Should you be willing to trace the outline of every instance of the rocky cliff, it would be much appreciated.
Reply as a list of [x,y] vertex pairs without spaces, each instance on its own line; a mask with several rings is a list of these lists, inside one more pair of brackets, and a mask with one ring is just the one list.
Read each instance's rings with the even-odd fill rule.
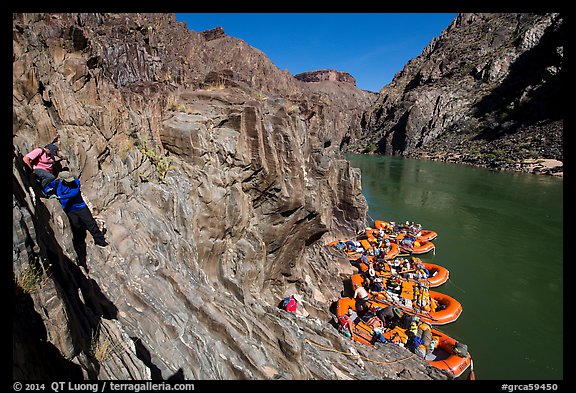
[[348,73],[336,71],[337,70],[318,70],[314,71],[310,71],[302,73],[296,74],[294,77],[299,80],[307,82],[334,81],[338,81],[342,82],[349,83],[355,86],[356,85],[356,81],[354,77]]
[[[333,307],[352,271],[348,263],[326,253],[324,240],[354,234],[364,223],[367,206],[362,195],[359,173],[337,155],[342,138],[360,132],[362,114],[375,97],[348,84],[307,84],[276,68],[263,53],[219,30],[201,34],[176,21],[172,14],[13,14],[13,379],[446,379],[445,375],[400,348],[388,345],[377,350],[349,342],[334,327]],[[57,200],[41,198],[21,157],[35,147],[56,142],[69,160],[63,163],[82,181],[82,193],[111,245],[105,248],[95,247],[89,234],[86,243],[87,258],[79,258],[71,238],[70,225]],[[300,293],[305,297],[297,315],[277,309],[279,300],[290,293]]]
[[346,149],[350,151],[379,153],[466,163],[493,168],[529,171],[539,167],[533,164],[544,159],[553,160],[558,164],[552,172],[562,171],[564,105],[562,91],[565,80],[563,64],[563,49],[566,36],[562,14],[499,14],[461,14],[436,38],[425,48],[420,56],[411,60],[380,93],[379,97],[367,113],[364,122],[363,132],[352,137]]

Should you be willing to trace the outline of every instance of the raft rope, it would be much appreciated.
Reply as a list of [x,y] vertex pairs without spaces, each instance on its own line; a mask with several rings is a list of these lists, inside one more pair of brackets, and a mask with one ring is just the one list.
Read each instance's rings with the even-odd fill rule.
[[374,224],[376,220],[373,219],[373,217],[371,217],[368,213],[366,214],[369,219],[370,219]]
[[[341,251],[333,247],[330,247],[326,245],[324,245],[321,249],[324,254],[330,258],[340,258],[345,257],[345,256],[341,254],[340,255]],[[335,251],[338,254],[334,254]]]
[[417,354],[413,353],[411,355],[401,359],[390,361],[384,362],[386,361],[380,361],[371,359],[366,357],[359,354],[353,354],[349,352],[345,352],[341,351],[331,348],[327,347],[305,338],[304,340],[307,342],[324,350],[341,354],[346,356],[357,357],[362,359],[376,364],[387,365],[401,362],[409,359],[415,356]]
[[458,287],[449,277],[448,282],[456,287],[456,288],[464,293],[466,293],[466,291],[459,287]]

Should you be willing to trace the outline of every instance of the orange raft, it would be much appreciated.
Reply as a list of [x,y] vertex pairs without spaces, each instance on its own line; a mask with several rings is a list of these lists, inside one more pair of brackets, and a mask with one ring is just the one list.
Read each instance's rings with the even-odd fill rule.
[[[435,291],[431,291],[424,287],[409,281],[394,277],[398,279],[400,283],[400,292],[395,292],[388,287],[391,277],[383,278],[383,283],[386,289],[379,292],[371,292],[372,298],[368,301],[368,305],[372,307],[385,307],[390,305],[398,307],[407,313],[418,316],[423,321],[435,325],[444,325],[456,321],[462,312],[462,304],[450,296]],[[360,286],[364,286],[365,281],[363,274],[356,274],[351,277],[352,285],[354,290]]]
[[[394,232],[392,233],[384,234],[384,238],[399,245],[400,251],[403,252],[413,254],[424,254],[435,250],[435,245],[426,237],[419,236],[406,232]],[[366,235],[371,242],[375,242],[378,235],[378,229],[366,228]],[[407,242],[408,238],[407,236],[413,236],[413,242]]]
[[449,278],[449,270],[442,266],[435,264],[427,263],[423,262],[424,266],[429,272],[428,279],[428,283],[430,287],[436,287],[441,285],[445,283]]
[[[390,243],[390,248],[386,252],[384,256],[385,259],[392,259],[399,255],[400,249],[397,243]],[[374,246],[370,239],[363,239],[359,241],[365,251],[373,250]],[[358,253],[353,255],[349,255],[349,259],[355,260],[361,257],[363,253]]]
[[[377,229],[382,229],[391,233],[394,231],[407,233],[409,229],[403,225],[393,224],[389,222],[382,220],[374,220],[374,227]],[[436,231],[425,229],[420,229],[418,233],[416,233],[416,240],[423,242],[428,242],[434,240],[438,235]]]
[[[401,258],[396,259],[392,261],[390,260],[379,264],[381,270],[375,270],[375,275],[377,276],[388,277],[394,275],[398,275],[405,279],[419,281],[423,281],[430,287],[437,287],[445,283],[449,278],[449,270],[439,265],[425,262],[423,262],[420,258],[412,257],[411,265],[420,264],[426,269],[427,273],[423,271],[419,273],[418,269],[404,269],[402,263],[407,259]],[[360,262],[358,264],[359,269],[363,272],[369,272],[369,266],[362,262]],[[427,278],[422,279],[423,274]],[[369,260],[374,260],[370,256]]]
[[470,367],[472,362],[471,356],[468,352],[463,356],[455,353],[454,349],[458,343],[458,341],[442,332],[436,329],[432,329],[433,339],[439,342],[431,353],[426,355],[425,360],[431,365],[447,372],[454,378],[458,378]]
[[[372,328],[363,322],[360,322],[355,324],[353,331],[352,339],[367,345],[372,346],[373,337],[373,333]],[[340,298],[337,303],[336,310],[336,315],[339,321],[347,314],[349,309],[356,311],[356,303],[355,299],[347,297],[348,298]]]
[[[355,242],[358,245],[351,248],[346,246],[346,242],[337,240],[335,240],[327,244],[328,246],[335,247],[339,249],[345,253],[348,260],[351,261],[355,261],[361,257],[364,253],[369,251],[373,249],[373,246],[369,239],[362,239]],[[394,243],[390,243],[390,249],[386,253],[384,257],[386,259],[391,259],[399,255],[399,246]]]
[[[432,350],[428,350],[425,359],[431,366],[445,371],[454,378],[458,378],[461,375],[471,366],[472,360],[470,354],[466,352],[465,356],[456,353],[454,349],[458,342],[453,338],[449,336],[437,329],[433,328],[431,330],[433,341],[437,343]],[[357,320],[353,333],[352,339],[367,345],[374,347],[374,332],[373,328],[361,320]],[[340,298],[337,303],[336,311],[336,315],[339,320],[348,313],[349,308],[356,312],[355,299],[349,298]],[[397,326],[383,333],[383,336],[387,338],[392,335],[403,338],[404,344],[408,335],[406,329]]]
[[410,245],[406,244],[405,239],[407,235],[402,233],[397,236],[394,240],[399,246],[400,251],[411,254],[424,254],[435,250],[435,245],[430,241],[421,241],[416,238],[414,242]]

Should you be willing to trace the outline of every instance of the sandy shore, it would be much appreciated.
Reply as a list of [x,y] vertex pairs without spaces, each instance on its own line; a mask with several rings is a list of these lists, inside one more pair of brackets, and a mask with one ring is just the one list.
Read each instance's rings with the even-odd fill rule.
[[[529,172],[546,172],[551,171],[557,168],[563,168],[563,162],[558,160],[552,159],[528,159],[521,162],[525,165]],[[556,172],[550,173],[556,176],[563,177],[563,171],[558,171],[560,172]]]

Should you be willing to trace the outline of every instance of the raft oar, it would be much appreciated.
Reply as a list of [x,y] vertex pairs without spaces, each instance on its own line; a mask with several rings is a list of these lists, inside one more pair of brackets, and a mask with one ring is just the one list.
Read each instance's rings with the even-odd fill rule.
[[[369,300],[371,305],[375,305],[372,303],[377,303],[384,304],[388,306],[398,307],[402,309],[404,309],[405,305],[399,304],[392,300],[389,300],[385,299],[375,296],[376,298],[375,300],[374,298]],[[405,312],[412,313],[418,316],[423,316],[433,321],[438,321],[438,319],[430,315],[430,312],[418,311],[413,306],[412,310]],[[385,291],[383,291],[379,293],[385,293]]]
[[471,365],[470,363],[471,371],[469,375],[469,378],[467,379],[471,380],[475,380],[475,375],[473,367],[473,361],[471,358]]
[[426,279],[422,280],[418,280],[413,278],[410,278],[402,277],[401,274],[412,272],[418,270],[416,269],[411,269],[406,271],[400,272],[395,274],[387,272],[383,274],[375,274],[379,276],[387,278],[396,276],[401,278],[402,280],[406,280],[406,281],[424,285],[429,286],[428,280]]
[[[417,269],[409,269],[405,271],[401,271],[397,273],[392,273],[388,271],[381,271],[375,272],[375,275],[381,277],[387,278],[396,276],[401,278],[403,280],[410,282],[421,284],[428,286],[429,286],[428,279],[419,280],[411,278],[407,278],[400,275],[403,274],[418,271],[418,267]],[[362,268],[360,268],[361,272],[364,273],[369,270],[362,270]],[[359,264],[366,266],[365,262]]]
[[410,254],[402,253],[404,254],[397,254],[397,255],[393,257],[389,257],[385,255],[383,258],[385,260],[389,260],[399,257],[407,257],[412,255]]

